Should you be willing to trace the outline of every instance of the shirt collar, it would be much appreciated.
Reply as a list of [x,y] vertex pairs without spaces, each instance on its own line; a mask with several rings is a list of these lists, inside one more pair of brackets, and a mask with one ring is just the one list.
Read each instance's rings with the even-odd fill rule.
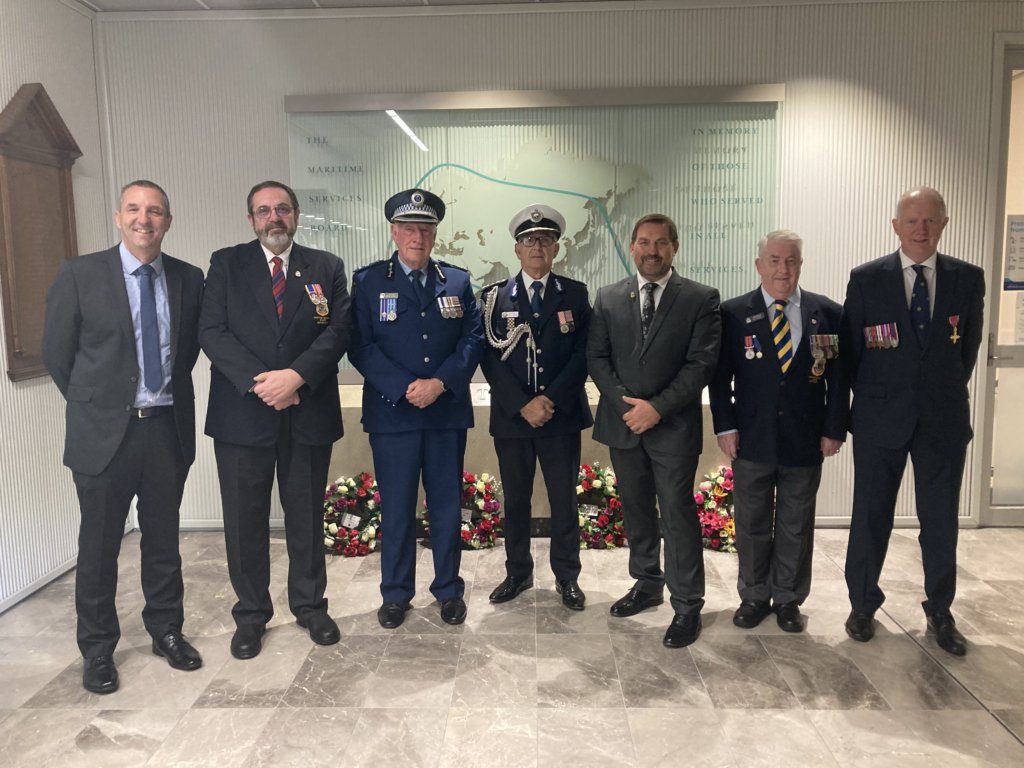
[[531,289],[534,282],[541,282],[542,286],[542,294],[546,288],[546,286],[551,274],[550,272],[546,273],[543,277],[534,279],[523,271],[521,271],[520,275],[523,284],[527,289]]
[[[133,274],[144,263],[140,261],[130,252],[122,241],[119,245],[119,253],[123,271],[126,274]],[[151,264],[157,277],[161,276],[163,269],[162,254],[161,252]]]
[[[787,305],[792,305],[799,308],[801,304],[801,298],[802,294],[798,285],[794,291],[786,301]],[[771,307],[777,300],[770,296],[762,285],[761,290],[766,306]]]
[[264,246],[262,242],[260,242],[260,246],[265,256],[268,266],[271,266],[272,258],[277,257],[282,260],[282,269],[287,270],[290,258],[290,255],[294,245],[294,242],[290,243],[288,247],[280,254],[275,254]]
[[[900,248],[901,269],[905,270],[917,265],[918,263],[911,260]],[[937,267],[937,252],[919,264],[933,270]]]
[[637,277],[638,279],[638,288],[642,291],[644,285],[648,283],[653,283],[659,286],[664,290],[673,273],[671,268],[663,277],[655,281],[648,280],[638,273]]

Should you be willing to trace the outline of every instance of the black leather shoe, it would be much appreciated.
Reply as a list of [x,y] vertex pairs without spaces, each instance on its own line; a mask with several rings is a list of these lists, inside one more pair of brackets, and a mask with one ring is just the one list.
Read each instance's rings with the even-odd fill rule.
[[962,656],[967,653],[966,641],[963,635],[956,629],[955,622],[952,616],[948,614],[927,617],[927,631],[936,635],[936,640],[940,648],[953,655]]
[[301,618],[297,618],[297,623],[300,627],[307,628],[311,639],[318,645],[334,645],[340,640],[340,631],[334,620],[324,611],[318,611]]
[[466,605],[462,597],[455,597],[446,599],[442,602],[440,612],[441,617],[444,622],[451,625],[458,625],[463,623],[466,617],[467,611]]
[[748,629],[757,627],[771,612],[771,607],[769,603],[760,601],[744,600],[736,610],[733,617],[733,622],[735,626]]
[[575,580],[556,581],[556,591],[561,597],[563,605],[568,608],[575,611],[580,611],[584,610],[586,597]]
[[266,628],[262,625],[254,625],[246,624],[237,627],[230,644],[231,655],[238,659],[244,660],[256,657],[262,650],[262,638]]
[[98,656],[84,659],[83,686],[88,691],[98,694],[108,694],[117,690],[119,686],[119,676],[112,656]]
[[527,589],[533,587],[533,581],[532,577],[523,578],[512,576],[508,576],[490,593],[489,600],[492,603],[503,603],[511,600]]
[[393,629],[398,627],[404,622],[405,614],[412,607],[408,604],[402,604],[391,602],[387,602],[382,604],[377,613],[378,621],[381,627],[388,629]]
[[677,614],[668,628],[663,640],[665,646],[671,648],[681,648],[692,644],[700,635],[702,623],[700,614],[691,614],[683,615]]
[[654,607],[663,603],[663,597],[660,593],[656,594],[647,594],[636,588],[632,588],[625,596],[614,603],[610,609],[611,615],[617,617],[629,617],[649,608]]
[[845,624],[846,633],[853,639],[859,642],[868,642],[874,637],[874,624],[873,615],[862,611],[852,610]]
[[802,632],[804,628],[800,610],[797,602],[787,602],[773,606],[777,616],[778,626],[784,631],[792,633],[797,633]]
[[202,667],[202,658],[198,652],[184,637],[179,631],[170,631],[161,637],[152,641],[152,650],[155,655],[166,658],[172,668],[180,670],[189,671]]

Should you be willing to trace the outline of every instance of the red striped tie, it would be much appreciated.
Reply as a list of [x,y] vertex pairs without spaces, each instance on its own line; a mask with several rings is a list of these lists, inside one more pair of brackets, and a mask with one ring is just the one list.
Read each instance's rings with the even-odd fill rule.
[[277,314],[279,319],[283,316],[283,299],[285,287],[285,276],[282,267],[282,259],[276,256],[271,259],[273,265],[272,274],[272,288],[273,296],[275,301]]

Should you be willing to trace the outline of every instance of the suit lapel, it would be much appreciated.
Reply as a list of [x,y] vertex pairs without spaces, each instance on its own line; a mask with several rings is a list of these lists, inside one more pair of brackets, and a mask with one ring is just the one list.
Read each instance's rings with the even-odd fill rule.
[[275,332],[279,329],[279,323],[272,291],[270,270],[262,248],[258,240],[250,243],[242,257],[243,262],[240,266],[242,278],[249,287],[254,299],[254,304],[260,314]]
[[929,335],[929,345],[942,342],[942,334],[952,334],[952,327],[949,322],[949,318],[955,314],[953,310],[955,306],[954,299],[958,289],[958,271],[953,263],[939,253],[936,265],[934,306],[931,321]]
[[286,278],[283,308],[283,312],[279,325],[280,334],[283,335],[293,321],[300,307],[309,300],[305,285],[314,281],[308,272],[310,267],[307,250],[301,246],[294,244],[289,260],[288,271]]
[[[652,340],[657,334],[663,324],[665,316],[669,313],[674,302],[680,291],[682,279],[673,273],[663,291],[646,337],[643,341],[640,354],[645,354]],[[639,327],[639,308],[637,314],[637,323]]]
[[166,254],[162,254],[166,285],[170,319],[170,359],[172,372],[173,371],[180,328],[182,292],[182,273]]
[[107,251],[107,263],[109,274],[108,284],[111,288],[113,304],[122,329],[134,345],[135,334],[125,280],[123,267],[121,263],[119,245]]

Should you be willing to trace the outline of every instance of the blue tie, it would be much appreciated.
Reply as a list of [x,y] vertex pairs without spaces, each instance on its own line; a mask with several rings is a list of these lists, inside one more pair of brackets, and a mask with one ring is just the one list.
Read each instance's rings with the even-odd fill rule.
[[543,283],[540,281],[533,281],[531,288],[532,292],[531,305],[532,314],[536,317],[541,313],[542,305],[542,299],[541,292],[543,288]]
[[924,265],[915,265],[912,267],[916,275],[912,290],[910,309],[911,319],[919,345],[923,348],[927,345],[927,341],[930,328],[930,310],[928,290],[924,275]]
[[422,270],[417,269],[411,271],[409,276],[411,281],[412,287],[418,303],[421,308],[425,304],[426,292],[424,287],[421,282],[423,275]]
[[140,297],[140,317],[143,352],[143,373],[145,388],[154,393],[160,392],[163,382],[163,377],[160,350],[160,344],[153,279],[155,272],[151,265],[145,263],[133,273],[139,277]]
[[785,313],[786,300],[776,300],[774,304],[775,314],[771,322],[771,329],[782,373],[786,373],[793,359],[793,352],[790,326]]

